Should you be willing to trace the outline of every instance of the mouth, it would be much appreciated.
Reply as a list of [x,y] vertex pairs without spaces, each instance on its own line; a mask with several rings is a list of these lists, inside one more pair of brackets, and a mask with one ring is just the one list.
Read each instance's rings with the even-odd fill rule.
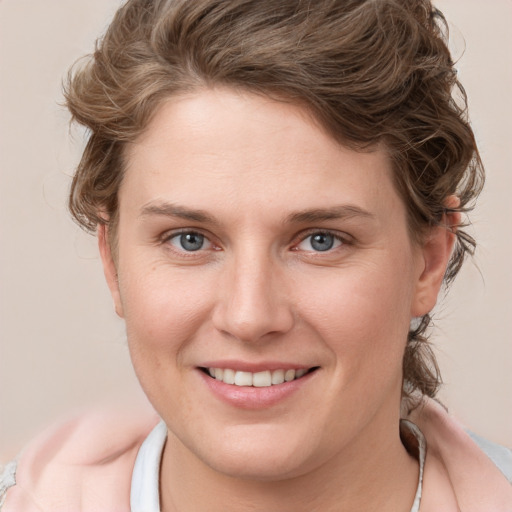
[[305,376],[314,372],[319,369],[319,366],[308,368],[286,369],[266,370],[255,372],[242,371],[226,368],[207,368],[201,367],[200,370],[211,378],[229,385],[244,387],[251,387],[262,388],[276,386],[286,382],[290,382],[301,379]]

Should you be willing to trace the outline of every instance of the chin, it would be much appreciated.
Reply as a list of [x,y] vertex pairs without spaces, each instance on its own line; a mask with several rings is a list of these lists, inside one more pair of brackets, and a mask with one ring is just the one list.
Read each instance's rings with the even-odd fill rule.
[[238,453],[232,452],[223,456],[215,456],[209,461],[204,461],[215,471],[229,477],[239,479],[265,482],[278,481],[300,476],[307,473],[308,469],[304,467],[306,461],[301,461],[294,455],[267,453]]
[[[307,454],[315,452],[310,445],[311,438],[307,441],[280,428],[275,425],[237,426],[226,430],[221,439],[211,439],[207,447],[196,447],[196,455],[208,466],[214,470],[229,477],[260,481],[277,481],[306,474],[311,468],[311,457]],[[207,448],[212,446],[216,447],[213,451]]]

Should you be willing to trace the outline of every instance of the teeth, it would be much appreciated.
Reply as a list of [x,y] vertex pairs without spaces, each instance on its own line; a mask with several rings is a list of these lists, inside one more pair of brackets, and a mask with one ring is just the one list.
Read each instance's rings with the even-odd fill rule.
[[272,371],[263,371],[254,373],[241,371],[236,371],[232,369],[208,368],[208,374],[212,377],[227,384],[239,386],[268,387],[281,384],[285,382],[289,382],[302,377],[307,373],[308,369],[287,369],[289,370],[280,369]]
[[287,370],[285,373],[284,377],[286,382],[287,382],[291,381],[295,379],[295,370],[291,369],[293,370]]
[[271,383],[274,385],[278,384],[282,384],[285,381],[284,376],[284,370],[277,370],[273,372],[272,371]]
[[253,374],[250,372],[237,371],[235,374],[235,385],[240,386],[252,386],[253,384]]
[[271,372],[269,371],[261,371],[263,372],[254,373],[252,379],[254,388],[255,387],[267,387],[271,386]]
[[235,382],[235,371],[230,369],[225,369],[224,372],[223,377],[223,381],[228,384],[234,384]]

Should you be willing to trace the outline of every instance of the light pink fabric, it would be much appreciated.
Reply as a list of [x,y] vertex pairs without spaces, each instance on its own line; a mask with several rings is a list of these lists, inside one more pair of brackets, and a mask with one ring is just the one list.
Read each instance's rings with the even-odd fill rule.
[[129,500],[132,468],[140,445],[159,420],[156,414],[145,411],[141,414],[110,413],[103,411],[76,418],[43,434],[28,446],[21,456],[16,474],[16,485],[8,490],[2,512],[130,512]]
[[442,406],[428,398],[424,404],[414,411],[409,419],[417,425],[425,436],[427,447],[423,484],[423,494],[421,505],[421,512],[458,512],[512,512],[512,487],[505,477],[490,459],[480,449],[457,421],[446,412]]
[[[137,415],[98,413],[70,421],[36,439],[26,450],[20,460],[16,478],[17,484],[8,491],[2,512],[130,512],[129,500],[131,476],[136,454],[141,444],[158,420],[155,414],[145,412]],[[441,406],[430,399],[409,417],[420,429],[426,438],[427,446],[421,512],[512,512],[512,487],[490,459],[482,452],[456,421],[447,414]]]

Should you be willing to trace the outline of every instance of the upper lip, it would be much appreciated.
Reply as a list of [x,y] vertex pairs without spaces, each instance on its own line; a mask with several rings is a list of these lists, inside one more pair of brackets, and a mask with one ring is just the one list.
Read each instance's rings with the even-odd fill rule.
[[207,361],[198,366],[201,368],[210,368],[231,369],[237,371],[242,371],[255,373],[267,370],[274,371],[274,370],[305,369],[315,368],[318,365],[307,365],[300,363],[296,363],[273,361],[251,362],[236,360],[217,360],[213,361]]

